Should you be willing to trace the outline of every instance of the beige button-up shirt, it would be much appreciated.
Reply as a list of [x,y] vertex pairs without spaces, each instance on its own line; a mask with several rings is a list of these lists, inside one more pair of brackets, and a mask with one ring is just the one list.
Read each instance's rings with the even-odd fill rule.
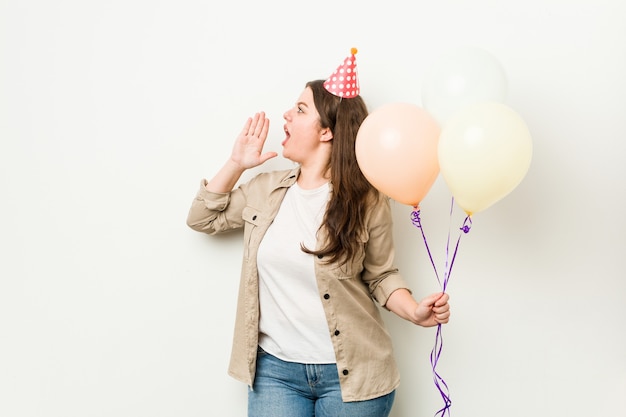
[[[361,246],[354,259],[343,265],[325,263],[323,259],[315,259],[315,271],[319,293],[324,309],[335,354],[343,401],[360,401],[378,397],[389,393],[399,386],[399,373],[393,354],[392,343],[375,300],[383,307],[394,290],[408,287],[394,266],[394,251],[392,233],[392,222],[389,199],[382,198],[366,212],[366,231],[361,238]],[[244,247],[237,309],[229,373],[233,377],[253,387],[256,366],[259,314],[257,251],[262,238],[275,217],[287,189],[295,183],[300,169],[262,173],[228,193],[213,193],[206,190],[204,179],[190,209],[186,223],[192,229],[212,235],[240,228],[244,229]],[[324,235],[318,237],[318,248],[323,241]]]

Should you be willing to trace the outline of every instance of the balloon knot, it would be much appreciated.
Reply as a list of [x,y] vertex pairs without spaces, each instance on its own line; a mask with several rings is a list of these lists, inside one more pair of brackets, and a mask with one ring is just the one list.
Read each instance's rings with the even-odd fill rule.
[[421,228],[420,211],[418,208],[415,208],[411,213],[411,220],[414,226]]
[[461,230],[466,234],[470,231],[472,223],[472,221],[471,216],[468,215],[465,219],[461,228],[459,229]]

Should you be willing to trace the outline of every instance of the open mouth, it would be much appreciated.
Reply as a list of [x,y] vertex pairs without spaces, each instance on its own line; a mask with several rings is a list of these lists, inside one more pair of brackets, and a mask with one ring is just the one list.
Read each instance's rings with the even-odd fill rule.
[[283,147],[288,140],[289,140],[290,136],[290,134],[288,130],[286,125],[284,126],[285,138],[281,144]]

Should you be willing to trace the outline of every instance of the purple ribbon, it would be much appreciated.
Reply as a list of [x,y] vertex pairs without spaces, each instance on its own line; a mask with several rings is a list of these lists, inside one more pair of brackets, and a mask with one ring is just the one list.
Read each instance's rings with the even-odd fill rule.
[[[436,334],[435,343],[430,355],[430,359],[433,375],[433,381],[441,396],[444,402],[444,406],[434,414],[440,417],[450,416],[450,408],[452,404],[449,393],[449,389],[447,384],[444,379],[440,376],[436,369],[443,348],[442,325],[438,323]],[[446,253],[444,277],[443,282],[441,280],[431,253],[421,221],[419,207],[415,207],[411,214],[411,220],[413,225],[420,229],[426,249],[437,279],[444,293],[446,290],[462,234],[460,232],[456,243],[452,258],[449,264],[450,232],[449,228],[446,246]],[[466,234],[470,231],[472,223],[471,217],[468,214],[459,230]],[[454,198],[452,198],[452,202],[450,210],[450,219],[452,218],[454,203]]]

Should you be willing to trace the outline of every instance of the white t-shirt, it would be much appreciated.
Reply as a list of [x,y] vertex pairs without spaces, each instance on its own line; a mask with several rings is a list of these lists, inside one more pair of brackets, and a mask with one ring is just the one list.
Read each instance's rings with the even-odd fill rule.
[[259,247],[257,260],[259,276],[260,318],[259,329],[259,344],[265,351],[286,361],[305,363],[335,363],[336,361],[328,327],[318,290],[314,269],[314,257],[301,251],[301,244],[310,249],[316,249],[316,234],[323,218],[329,195],[329,185],[325,184],[317,189],[304,190],[295,183],[287,192],[276,217],[266,233]]

